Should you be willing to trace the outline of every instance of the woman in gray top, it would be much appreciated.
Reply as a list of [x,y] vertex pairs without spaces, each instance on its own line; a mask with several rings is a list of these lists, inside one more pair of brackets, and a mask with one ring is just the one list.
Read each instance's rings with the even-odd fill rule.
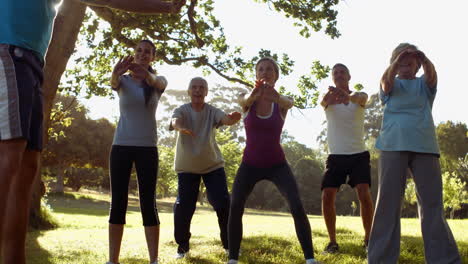
[[[117,264],[119,255],[128,201],[128,187],[132,167],[134,162],[137,171],[140,205],[151,264],[157,264],[159,236],[159,221],[155,199],[155,194],[158,168],[157,131],[155,114],[158,102],[167,85],[166,79],[161,76],[157,76],[155,71],[151,68],[150,63],[154,60],[156,48],[152,42],[147,40],[141,40],[136,48],[134,56],[128,56],[122,59],[115,65],[112,75],[111,86],[119,95],[120,116],[113,143],[110,156],[110,181],[112,198],[109,223],[109,264]],[[128,70],[130,74],[125,74]]]

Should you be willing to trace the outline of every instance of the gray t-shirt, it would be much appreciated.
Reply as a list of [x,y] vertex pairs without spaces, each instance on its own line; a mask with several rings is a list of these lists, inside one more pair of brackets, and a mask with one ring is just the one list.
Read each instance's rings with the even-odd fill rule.
[[204,174],[224,166],[224,161],[220,150],[215,140],[215,129],[219,126],[221,121],[226,114],[222,110],[205,103],[203,110],[199,112],[194,111],[190,103],[181,106],[175,110],[172,117],[182,119],[184,127],[191,130],[195,133],[195,137],[178,133],[174,166],[177,173],[185,172],[189,173]]
[[135,80],[129,75],[123,75],[120,79],[118,90],[120,115],[118,125],[114,136],[113,145],[132,146],[140,146],[155,147],[157,144],[157,127],[155,114],[162,92],[155,88],[153,93],[147,105],[145,105],[144,86],[148,84],[144,82],[139,82]]

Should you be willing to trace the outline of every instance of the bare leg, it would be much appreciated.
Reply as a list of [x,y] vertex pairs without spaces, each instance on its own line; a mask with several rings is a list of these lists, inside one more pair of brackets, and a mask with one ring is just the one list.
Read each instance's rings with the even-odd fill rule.
[[359,200],[360,204],[360,212],[365,232],[365,236],[364,240],[367,241],[369,240],[370,232],[372,226],[373,208],[373,204],[370,192],[369,185],[367,184],[357,184],[355,188],[358,195]]
[[124,225],[120,224],[109,224],[109,261],[113,263],[118,263],[121,246],[122,238],[124,229]]
[[31,188],[38,171],[39,165],[40,152],[27,150],[24,152],[19,175],[13,179],[7,202],[6,213],[7,219],[6,217],[4,224],[3,243],[3,263],[8,264],[25,264],[25,242],[28,224],[29,208],[31,197]]
[[149,254],[150,260],[150,264],[151,263],[155,262],[158,258],[159,244],[160,226],[158,225],[156,226],[149,226],[145,227],[145,233]]
[[337,188],[324,188],[322,192],[322,211],[326,225],[330,241],[331,242],[336,242],[336,215],[335,202],[336,194],[338,190]]
[[5,210],[6,210],[8,196],[9,192],[13,179],[17,177],[20,172],[21,163],[25,149],[26,145],[26,140],[7,140],[5,141],[0,141],[0,153],[2,153],[0,156],[0,256],[1,254],[1,248],[3,237],[3,231],[4,219],[7,215]]

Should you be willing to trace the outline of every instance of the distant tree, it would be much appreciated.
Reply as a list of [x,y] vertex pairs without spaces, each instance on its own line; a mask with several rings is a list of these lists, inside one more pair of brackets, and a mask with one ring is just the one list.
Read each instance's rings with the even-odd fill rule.
[[[91,172],[91,168],[103,168],[102,174],[93,173],[96,177],[100,177],[99,182],[103,184],[108,180],[107,174],[109,154],[112,143],[115,127],[106,119],[93,120],[86,117],[87,111],[73,96],[65,96],[59,95],[56,99],[56,110],[52,111],[58,115],[52,115],[53,121],[48,133],[52,134],[42,154],[43,166],[55,168],[57,179],[57,186],[63,186],[63,182],[72,182],[75,187],[84,185],[87,180],[83,176],[83,184],[75,184],[80,178],[75,175],[83,175],[85,171]],[[88,170],[74,171],[77,173],[70,173],[69,167],[80,168],[88,167]],[[71,181],[67,180],[67,175],[75,178]],[[61,123],[60,118],[67,120]],[[68,174],[64,173],[69,170]],[[64,191],[59,189],[56,191]]]
[[156,191],[158,197],[167,197],[172,195],[176,195],[177,191],[177,175],[174,169],[174,148],[163,145],[158,146],[159,158],[159,169],[157,183],[157,193]]
[[437,126],[436,131],[439,145],[441,153],[441,165],[443,171],[454,171],[458,164],[460,158],[463,159],[467,155],[468,151],[468,129],[465,123],[455,123],[451,121],[447,121],[442,123]]
[[443,190],[444,208],[446,211],[450,210],[450,218],[453,219],[455,211],[461,209],[461,206],[468,203],[468,195],[467,186],[466,182],[463,182],[460,178],[453,174],[449,172],[445,172],[442,176],[443,182]]
[[221,129],[217,132],[216,136],[216,140],[221,151],[224,161],[225,159],[225,164],[224,168],[226,173],[227,181],[229,190],[230,190],[234,181],[235,175],[236,177],[237,170],[241,163],[243,153],[243,149],[232,133],[228,128],[224,128],[226,129]]

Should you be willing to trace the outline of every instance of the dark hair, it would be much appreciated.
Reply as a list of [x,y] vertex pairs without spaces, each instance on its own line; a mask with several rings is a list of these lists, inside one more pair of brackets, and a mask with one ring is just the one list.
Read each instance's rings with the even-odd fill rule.
[[[155,88],[149,85],[145,82],[144,83],[144,89],[145,105],[147,106],[148,103],[151,97],[155,91]],[[149,40],[145,39],[144,39],[139,42],[140,43],[149,43],[152,48],[152,52],[153,56],[154,56],[156,52],[156,48],[153,42]],[[147,70],[151,73],[156,74],[156,72],[150,65]]]
[[335,68],[340,67],[346,68],[345,69],[349,75],[350,73],[350,72],[346,65],[345,65],[341,63],[336,63],[332,68],[332,73],[334,69],[335,71]]

